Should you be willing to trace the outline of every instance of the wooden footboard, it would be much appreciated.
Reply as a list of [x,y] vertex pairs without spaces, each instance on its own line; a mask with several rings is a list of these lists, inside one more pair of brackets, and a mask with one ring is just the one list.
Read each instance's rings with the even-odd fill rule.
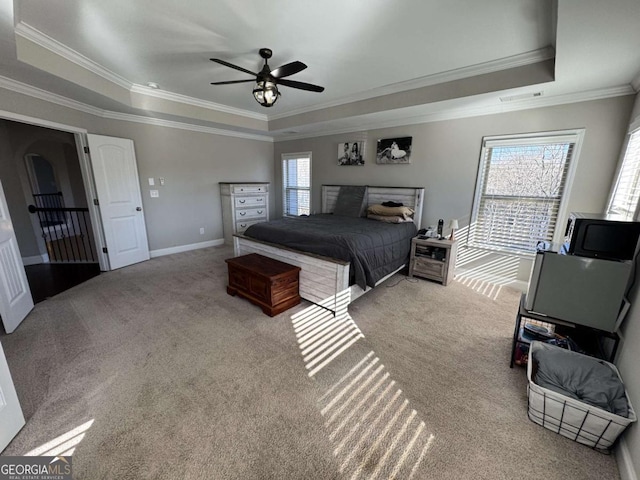
[[349,290],[349,262],[298,251],[247,237],[242,235],[234,235],[234,251],[236,256],[252,253],[257,253],[301,268],[300,277],[300,296],[305,299],[324,306],[334,311],[338,309],[330,306],[333,300],[337,301],[338,295]]
[[[252,253],[257,253],[301,268],[299,282],[300,296],[308,301],[322,306],[334,312],[334,313],[347,308],[348,304],[365,293],[371,290],[370,286],[364,290],[357,285],[349,286],[349,275],[350,263],[328,257],[298,251],[285,247],[265,242],[241,235],[234,235],[234,252],[236,256]],[[405,267],[404,265],[376,282],[377,286]]]

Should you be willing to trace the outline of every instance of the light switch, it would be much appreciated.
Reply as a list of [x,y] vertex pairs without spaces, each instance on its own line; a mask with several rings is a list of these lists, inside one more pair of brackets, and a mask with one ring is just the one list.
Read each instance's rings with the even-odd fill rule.
[[157,190],[150,190],[150,195],[152,198],[156,198],[159,197],[159,191]]
[[148,181],[149,186],[153,186],[155,185],[154,178],[149,176]]
[[160,185],[164,185],[165,183],[165,178],[163,177],[159,177],[159,181]]

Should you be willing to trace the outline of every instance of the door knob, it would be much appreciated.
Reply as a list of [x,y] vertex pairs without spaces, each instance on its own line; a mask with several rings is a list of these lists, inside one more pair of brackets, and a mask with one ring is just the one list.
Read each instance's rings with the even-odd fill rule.
[[140,207],[136,207],[136,211],[142,211],[142,208]]

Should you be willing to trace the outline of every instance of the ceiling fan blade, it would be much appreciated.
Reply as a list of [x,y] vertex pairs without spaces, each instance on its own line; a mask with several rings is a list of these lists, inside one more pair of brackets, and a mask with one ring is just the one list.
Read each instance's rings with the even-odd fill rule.
[[281,66],[272,71],[271,70],[271,75],[276,78],[283,78],[292,75],[301,71],[307,68],[307,65],[299,61],[295,61]]
[[210,60],[217,63],[243,72],[255,76],[257,76],[257,74],[248,70],[225,61],[220,59],[211,58]]
[[324,92],[324,87],[302,82],[289,80],[285,79],[277,79],[277,84],[299,89],[316,92]]
[[233,84],[242,83],[255,82],[255,79],[249,79],[247,80],[243,80],[227,81],[215,82],[211,82],[211,85],[220,85]]

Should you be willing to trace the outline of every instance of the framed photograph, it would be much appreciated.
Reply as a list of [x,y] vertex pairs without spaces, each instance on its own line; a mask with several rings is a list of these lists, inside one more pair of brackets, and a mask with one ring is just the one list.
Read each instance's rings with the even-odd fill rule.
[[354,141],[350,142],[338,143],[338,165],[347,165],[364,166],[364,141]]
[[398,137],[400,138],[381,139],[377,141],[377,147],[376,162],[379,164],[411,164],[410,158],[411,156],[412,137]]

